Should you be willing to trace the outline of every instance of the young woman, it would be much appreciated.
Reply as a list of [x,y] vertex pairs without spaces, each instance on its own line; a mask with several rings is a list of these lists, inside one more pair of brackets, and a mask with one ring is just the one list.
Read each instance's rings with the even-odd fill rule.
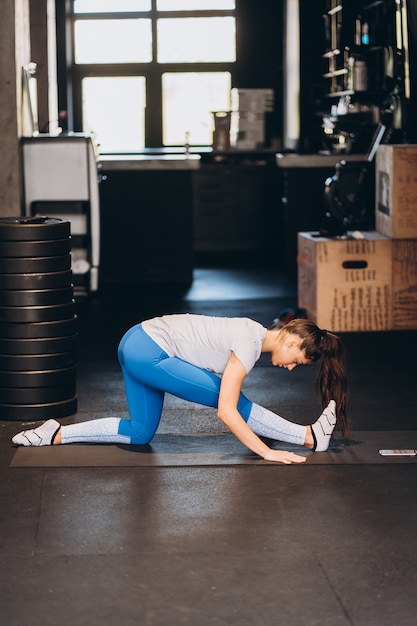
[[[348,435],[346,412],[346,380],[343,349],[340,339],[332,333],[318,328],[313,322],[303,319],[295,319],[282,328],[267,329],[257,322],[246,318],[230,318],[188,314],[180,314],[153,318],[131,328],[120,341],[118,355],[124,377],[130,419],[105,418],[64,426],[52,419],[38,427],[15,435],[12,440],[15,445],[32,446],[88,442],[95,443],[145,444],[151,441],[157,429],[161,416],[165,392],[189,401],[216,408],[219,419],[245,446],[265,460],[285,463],[304,462],[306,457],[289,452],[271,449],[259,436],[304,446],[316,451],[327,450],[337,420],[344,437]],[[323,412],[316,422],[309,427],[290,422],[246,398],[241,391],[242,383],[262,354],[270,352],[272,364],[289,370],[322,359],[317,382],[322,401]]]

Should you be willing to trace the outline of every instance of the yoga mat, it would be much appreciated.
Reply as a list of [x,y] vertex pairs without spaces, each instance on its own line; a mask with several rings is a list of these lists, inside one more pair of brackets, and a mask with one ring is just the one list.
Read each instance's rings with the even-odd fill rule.
[[[195,435],[157,434],[149,445],[118,445],[76,444],[40,447],[18,448],[9,467],[174,467],[197,466],[262,465],[275,464],[263,460],[249,451],[230,433],[223,434],[199,434]],[[306,465],[396,464],[401,463],[417,463],[417,457],[383,457],[377,452],[381,448],[399,449],[410,448],[417,448],[417,431],[358,431],[353,433],[349,445],[345,447],[341,440],[333,439],[327,452],[313,453],[304,448],[288,444],[266,441],[271,447],[293,451],[306,457]]]

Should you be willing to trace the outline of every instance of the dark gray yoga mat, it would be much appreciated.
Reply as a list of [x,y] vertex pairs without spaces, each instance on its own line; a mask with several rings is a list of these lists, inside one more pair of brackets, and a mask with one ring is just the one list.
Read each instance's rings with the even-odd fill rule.
[[[190,435],[174,434],[157,434],[151,444],[142,446],[78,444],[58,446],[18,448],[11,462],[10,467],[170,467],[248,465],[265,465],[272,464],[249,452],[231,433]],[[377,450],[387,448],[392,449],[417,448],[417,431],[357,431],[352,434],[349,446],[344,446],[340,440],[332,440],[328,452],[314,453],[294,445],[268,442],[276,449],[285,449],[306,456],[306,464],[327,465],[417,463],[417,457],[382,457]]]

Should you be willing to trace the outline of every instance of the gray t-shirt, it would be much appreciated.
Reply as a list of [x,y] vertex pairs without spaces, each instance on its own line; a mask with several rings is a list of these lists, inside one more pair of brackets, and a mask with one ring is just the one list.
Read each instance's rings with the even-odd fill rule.
[[223,373],[232,351],[245,367],[248,374],[256,362],[260,358],[262,345],[267,330],[259,323],[247,318],[235,318],[217,317],[189,314],[179,314],[159,317],[144,321],[142,326],[146,333],[171,357],[175,356],[190,363],[219,374]]

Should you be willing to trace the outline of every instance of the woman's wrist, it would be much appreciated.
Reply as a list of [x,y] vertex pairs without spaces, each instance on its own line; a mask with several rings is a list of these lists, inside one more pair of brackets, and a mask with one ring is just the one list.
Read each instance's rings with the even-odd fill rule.
[[275,452],[272,448],[266,447],[266,451],[261,455],[264,460],[273,460],[272,457],[273,457]]

